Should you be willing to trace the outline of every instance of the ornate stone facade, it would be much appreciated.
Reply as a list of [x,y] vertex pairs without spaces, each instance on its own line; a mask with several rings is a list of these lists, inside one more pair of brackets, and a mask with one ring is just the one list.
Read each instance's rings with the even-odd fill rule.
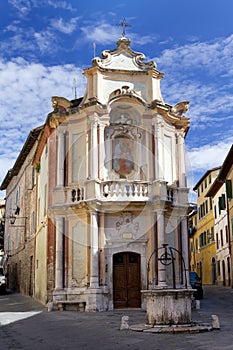
[[[43,302],[52,301],[62,307],[78,304],[78,308],[88,311],[98,311],[122,307],[145,307],[145,302],[140,291],[147,288],[152,282],[164,289],[169,287],[171,276],[164,272],[162,264],[154,257],[150,260],[151,255],[165,243],[175,247],[182,251],[186,269],[179,268],[179,275],[188,276],[188,241],[186,216],[188,205],[188,193],[186,178],[184,140],[189,128],[189,119],[182,114],[188,110],[188,102],[184,101],[172,106],[164,103],[160,89],[160,81],[164,74],[158,71],[154,62],[144,62],[144,55],[130,49],[130,39],[123,37],[118,40],[116,50],[103,51],[102,58],[94,58],[91,67],[83,70],[87,81],[86,91],[82,99],[70,101],[58,96],[52,98],[53,111],[49,114],[34,157],[34,166],[42,165],[37,177],[37,222],[35,260],[35,296]],[[152,264],[148,270],[149,259]]]

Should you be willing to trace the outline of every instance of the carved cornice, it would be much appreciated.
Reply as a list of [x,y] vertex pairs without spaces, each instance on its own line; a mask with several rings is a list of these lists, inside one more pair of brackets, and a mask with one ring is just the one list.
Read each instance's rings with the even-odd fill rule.
[[[104,50],[102,53],[102,59],[98,57],[94,58],[92,61],[92,66],[94,67],[98,66],[99,68],[110,69],[114,67],[111,67],[111,66],[113,62],[113,58],[117,56],[124,55],[125,58],[132,61],[135,68],[145,71],[152,70],[156,70],[156,65],[154,61],[144,62],[143,62],[145,59],[145,55],[142,53],[133,51],[130,47],[130,40],[124,37],[122,37],[117,41],[117,45],[118,47],[114,50]],[[117,69],[117,70],[121,70],[121,69],[120,65]],[[125,69],[127,68],[122,68]]]

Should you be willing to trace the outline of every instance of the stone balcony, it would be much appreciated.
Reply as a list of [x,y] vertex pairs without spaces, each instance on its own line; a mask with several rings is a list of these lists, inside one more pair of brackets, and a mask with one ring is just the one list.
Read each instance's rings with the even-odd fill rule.
[[143,203],[150,202],[164,202],[170,205],[187,205],[187,199],[188,189],[184,188],[184,189],[169,187],[165,181],[149,181],[129,180],[121,179],[119,180],[110,180],[106,181],[94,180],[88,180],[77,185],[55,188],[53,192],[53,206],[71,206],[78,205],[83,202],[87,202],[96,201],[104,203],[111,202],[117,203],[126,202],[139,202]]

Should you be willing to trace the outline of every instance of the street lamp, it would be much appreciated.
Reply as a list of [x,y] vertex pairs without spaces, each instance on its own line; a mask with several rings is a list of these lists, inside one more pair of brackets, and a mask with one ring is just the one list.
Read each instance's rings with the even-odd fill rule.
[[[9,219],[10,223],[10,225],[15,227],[20,227],[24,228],[24,242],[26,242],[26,221],[27,217],[25,216],[18,216],[20,209],[17,205],[15,212],[15,215],[11,214],[10,216],[5,218],[5,219]],[[25,219],[24,224],[19,225],[15,225],[16,219]]]
[[[12,214],[9,218],[10,222],[10,224],[15,226],[16,227],[25,227],[26,225],[26,218],[28,217],[17,217],[13,215]],[[17,218],[21,219],[25,219],[25,224],[23,225],[14,225]]]
[[14,225],[16,220],[16,216],[13,216],[13,215],[9,217],[10,223],[12,225]]

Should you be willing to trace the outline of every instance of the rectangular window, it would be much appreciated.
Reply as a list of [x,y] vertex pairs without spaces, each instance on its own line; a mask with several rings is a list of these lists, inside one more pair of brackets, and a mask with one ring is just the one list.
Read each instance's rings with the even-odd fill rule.
[[225,210],[226,208],[226,202],[225,195],[224,193],[221,197],[220,196],[218,200],[219,210],[219,215],[221,212],[221,210]]
[[208,243],[207,242],[206,230],[203,234],[203,244],[204,246]]
[[210,197],[209,200],[209,207],[211,211],[212,209],[212,197]]
[[223,231],[221,228],[220,233],[221,246],[223,246]]
[[211,235],[213,241],[214,239],[214,226],[212,226],[211,229]]
[[226,191],[227,197],[228,199],[232,199],[232,181],[230,180],[226,180]]
[[219,248],[219,244],[218,233],[216,233],[216,247],[217,251]]
[[19,232],[18,227],[15,232],[15,247],[17,250],[19,243]]
[[208,200],[206,200],[205,203],[205,209],[207,215],[208,213]]
[[223,208],[225,211],[226,207],[226,198],[225,194],[222,194]]
[[226,224],[225,229],[226,244],[227,243],[229,242],[228,233],[228,228]]
[[19,207],[20,209],[20,187],[19,187],[16,193],[16,207]]
[[211,184],[211,173],[209,176],[209,184]]
[[13,209],[12,204],[12,198],[10,198],[9,205],[9,209],[10,215],[14,214],[12,212]]
[[34,210],[31,214],[31,235],[34,235],[35,229],[35,215]]
[[214,216],[216,220],[217,217],[217,213],[216,204],[214,207]]

